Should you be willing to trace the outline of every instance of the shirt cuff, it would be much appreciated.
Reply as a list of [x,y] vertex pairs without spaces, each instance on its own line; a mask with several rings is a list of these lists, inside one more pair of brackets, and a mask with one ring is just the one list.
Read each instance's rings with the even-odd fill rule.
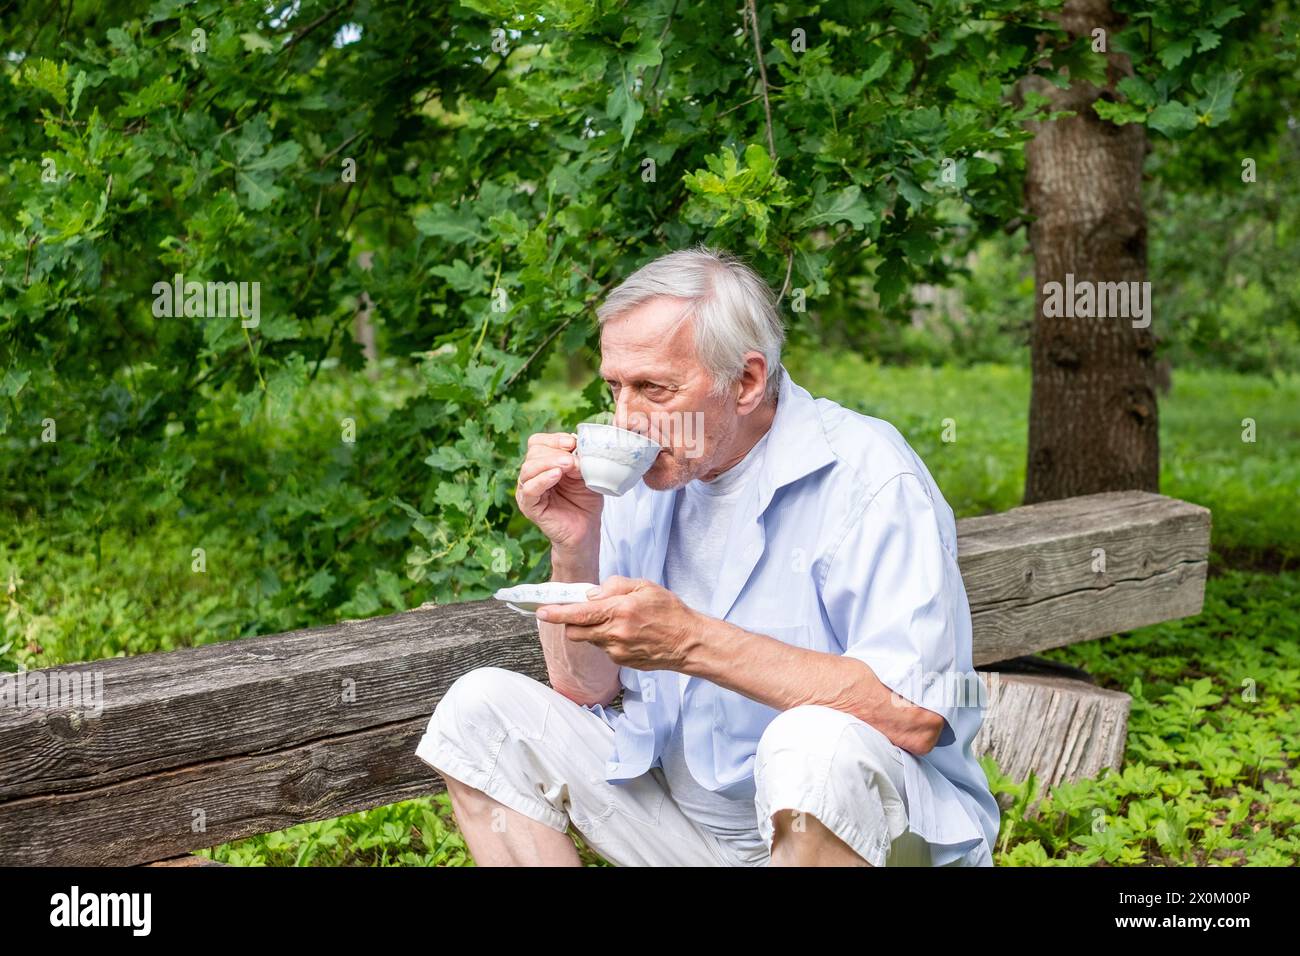
[[979,678],[973,673],[962,681],[956,672],[923,672],[919,664],[899,662],[894,664],[881,660],[868,649],[850,648],[843,654],[865,662],[880,681],[901,699],[891,702],[903,707],[906,702],[929,710],[943,717],[944,725],[935,747],[947,746],[955,741],[955,719],[959,704],[963,702],[966,685],[969,680]]

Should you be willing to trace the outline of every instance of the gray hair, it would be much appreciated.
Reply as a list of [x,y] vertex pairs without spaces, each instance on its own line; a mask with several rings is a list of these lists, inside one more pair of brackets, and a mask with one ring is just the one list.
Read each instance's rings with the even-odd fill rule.
[[727,252],[700,245],[695,248],[668,253],[643,266],[613,289],[596,311],[599,324],[624,315],[651,299],[662,296],[685,299],[688,303],[680,318],[693,317],[696,354],[714,380],[713,393],[719,396],[743,374],[745,353],[754,349],[766,357],[767,379],[764,401],[776,401],[781,379],[780,355],[786,334],[770,286],[742,260]]

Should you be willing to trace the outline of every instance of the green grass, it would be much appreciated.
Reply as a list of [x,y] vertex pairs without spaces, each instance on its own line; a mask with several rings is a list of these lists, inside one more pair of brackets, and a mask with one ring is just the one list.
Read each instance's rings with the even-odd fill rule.
[[[1203,615],[1047,653],[1086,668],[1104,685],[1134,694],[1124,772],[1037,793],[1037,782],[1014,785],[985,763],[995,790],[1008,808],[995,858],[1000,865],[1295,864],[1300,857],[1293,830],[1300,801],[1296,766],[1300,574],[1229,573],[1210,578]],[[68,514],[44,523],[9,521],[0,530],[0,582],[6,603],[0,619],[0,669],[32,668],[189,646],[275,630],[264,596],[254,502],[234,501],[248,510],[248,524],[236,521],[195,541],[196,516],[149,511],[124,494],[110,495],[95,516]],[[1293,498],[1300,481],[1300,376],[1280,380],[1213,372],[1178,371],[1170,394],[1161,398],[1162,492],[1212,508],[1216,566],[1264,556],[1272,566],[1293,567],[1300,555]],[[856,358],[791,354],[786,364],[805,388],[896,424],[918,451],[959,517],[1017,506],[1024,481],[1028,370],[1007,366],[897,368],[872,365]],[[216,847],[207,854],[239,865],[472,865],[444,793]],[[279,424],[258,425],[241,440],[257,442],[256,455],[294,455],[303,460],[337,449],[337,417],[359,410],[380,416],[410,391],[410,381],[372,383],[358,376],[327,381]],[[566,408],[566,391],[553,383],[539,390],[537,407]],[[190,571],[192,548],[206,550],[209,573]],[[1257,422],[1257,442],[1241,442],[1242,418]],[[585,864],[604,862],[572,834]],[[956,421],[956,442],[941,440],[946,417]],[[238,460],[240,447],[222,447],[221,454]],[[1041,796],[1034,815],[1022,810]]]
[[[303,824],[284,830],[199,851],[198,855],[232,865],[259,866],[475,866],[455,823],[448,793],[441,793],[320,822]],[[580,836],[570,827],[569,834],[584,866],[605,866],[611,865],[588,847]]]

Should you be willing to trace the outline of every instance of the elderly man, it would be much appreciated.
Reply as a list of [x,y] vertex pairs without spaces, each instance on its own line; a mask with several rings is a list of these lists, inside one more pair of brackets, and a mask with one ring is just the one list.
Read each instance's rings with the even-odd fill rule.
[[668,254],[640,268],[601,304],[601,375],[612,391],[618,424],[649,434],[665,447],[638,486],[621,498],[606,498],[585,487],[572,434],[533,434],[518,478],[517,503],[550,540],[553,581],[600,583],[586,603],[542,606],[536,614],[551,686],[496,666],[474,669],[455,682],[433,713],[416,754],[445,777],[460,828],[478,865],[578,865],[569,825],[614,865],[991,865],[1000,811],[970,746],[982,719],[983,687],[972,668],[971,620],[957,561],[954,518],[927,469],[894,427],[811,395],[792,381],[780,361],[784,335],[769,286],[735,257],[702,247]]

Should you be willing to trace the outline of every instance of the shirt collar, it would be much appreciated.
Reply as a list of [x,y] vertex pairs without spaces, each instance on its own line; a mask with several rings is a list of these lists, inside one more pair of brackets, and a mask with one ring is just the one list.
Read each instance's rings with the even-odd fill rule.
[[781,365],[781,380],[776,411],[768,433],[767,447],[759,477],[758,513],[762,513],[780,488],[804,477],[835,461],[836,457],[829,443],[815,400],[808,391],[794,382],[785,366]]

